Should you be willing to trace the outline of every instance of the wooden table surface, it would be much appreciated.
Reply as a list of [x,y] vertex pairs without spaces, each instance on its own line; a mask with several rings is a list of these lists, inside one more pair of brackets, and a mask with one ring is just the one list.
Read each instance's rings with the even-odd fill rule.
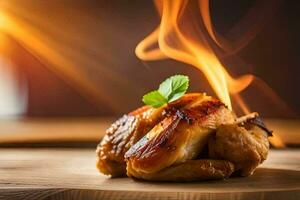
[[145,200],[150,199],[237,199],[296,199],[300,199],[300,149],[272,150],[267,161],[257,169],[254,175],[244,178],[238,177],[225,180],[188,183],[159,183],[135,181],[128,178],[121,178],[111,179],[98,173],[95,167],[95,154],[94,149],[82,149],[66,148],[62,149],[52,148],[0,148],[0,199],[27,199],[31,200],[38,199],[141,199]]

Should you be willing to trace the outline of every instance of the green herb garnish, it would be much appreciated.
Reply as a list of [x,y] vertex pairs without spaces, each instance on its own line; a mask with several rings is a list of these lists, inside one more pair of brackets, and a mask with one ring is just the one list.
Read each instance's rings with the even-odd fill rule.
[[160,84],[159,89],[148,93],[144,95],[142,100],[146,105],[150,105],[155,108],[157,108],[165,104],[169,103],[178,99],[183,96],[186,92],[189,86],[189,79],[187,76],[181,75],[175,75],[170,77]]

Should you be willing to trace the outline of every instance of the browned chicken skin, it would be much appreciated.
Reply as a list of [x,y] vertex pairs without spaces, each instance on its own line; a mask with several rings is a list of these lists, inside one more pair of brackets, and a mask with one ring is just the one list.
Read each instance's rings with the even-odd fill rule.
[[[106,135],[98,146],[97,151],[98,158],[97,165],[100,172],[113,177],[126,175],[139,179],[158,181],[189,181],[213,179],[220,179],[228,177],[236,170],[240,171],[242,176],[250,175],[258,165],[266,159],[269,147],[269,144],[264,126],[247,121],[240,122],[236,121],[235,115],[222,103],[216,99],[201,93],[195,94],[187,94],[178,100],[169,104],[156,109],[151,107],[145,106],[124,116],[112,125],[107,131]],[[202,157],[202,153],[208,151],[206,157]]]
[[[176,112],[166,117],[133,146],[129,149],[125,156],[127,160],[127,175],[144,179],[146,176],[148,180],[160,180],[169,181],[173,179],[170,176],[166,176],[164,180],[159,174],[163,172],[170,174],[170,170],[178,175],[174,177],[174,181],[179,181],[178,174],[184,174],[178,170],[181,169],[185,169],[184,164],[191,160],[196,158],[206,145],[210,136],[218,126],[224,123],[234,123],[234,116],[231,111],[226,108],[220,101],[208,96],[202,96],[197,99]],[[200,162],[195,162],[195,165],[186,164],[190,168],[194,167],[194,177],[198,177],[197,180],[201,180],[201,176],[206,169],[202,170]],[[230,172],[225,166],[230,166],[230,164],[224,164],[225,171]],[[225,174],[223,178],[231,174],[233,169],[230,174]],[[215,162],[210,162],[212,167]],[[203,176],[203,180],[208,178]],[[189,180],[187,176],[184,180]],[[216,172],[216,176],[220,176]],[[182,164],[182,167],[177,167]],[[215,177],[212,175],[211,179]]]
[[192,101],[201,94],[196,93],[192,93],[186,95],[178,101],[173,102],[170,104],[156,109],[149,106],[144,106],[122,117],[114,123],[113,123],[109,129],[107,129],[106,134],[97,148],[97,166],[100,171],[104,174],[109,175],[113,177],[122,176],[126,176],[126,164],[124,159],[124,155],[127,150],[134,144],[139,140],[159,122],[160,122],[167,113],[174,109],[180,108],[181,107]]
[[137,172],[131,169],[130,162],[126,170],[130,171],[130,176],[140,179],[154,181],[159,181],[180,182],[195,181],[204,180],[219,179],[228,178],[234,171],[234,164],[229,161],[222,160],[204,159],[197,160],[189,160],[185,162],[165,168],[158,172],[154,173],[150,173]]
[[228,160],[234,163],[236,170],[239,170],[242,176],[248,176],[252,174],[259,164],[261,164],[267,157],[269,149],[269,144],[267,132],[258,126],[250,123],[246,123],[242,125],[237,124],[221,125],[216,132],[215,136],[211,137],[209,143],[209,155],[211,158]]

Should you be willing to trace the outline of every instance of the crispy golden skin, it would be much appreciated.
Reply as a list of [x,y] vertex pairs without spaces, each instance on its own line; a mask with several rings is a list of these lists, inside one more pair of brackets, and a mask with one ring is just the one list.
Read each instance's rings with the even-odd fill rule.
[[[235,171],[239,171],[242,176],[247,176],[253,173],[256,167],[266,159],[268,154],[269,146],[267,135],[272,133],[264,126],[263,121],[247,116],[236,119],[233,113],[222,103],[218,100],[204,94],[196,93],[198,94],[188,94],[176,101],[157,109],[146,106],[140,108],[124,116],[114,123],[107,131],[105,136],[97,148],[97,155],[98,157],[97,166],[102,173],[109,175],[113,177],[126,175],[139,179],[157,181],[190,181],[214,179],[220,179],[228,177]],[[208,150],[208,155],[203,159],[203,149]]]
[[97,167],[102,174],[110,175],[113,177],[122,176],[126,175],[126,165],[124,159],[124,155],[127,150],[135,143],[139,140],[158,123],[162,120],[165,115],[173,110],[184,106],[202,94],[186,94],[183,98],[168,105],[156,109],[149,106],[144,106],[122,117],[114,123],[113,123],[109,129],[107,129],[106,134],[98,146],[96,151],[97,155]]
[[141,108],[120,118],[107,129],[106,134],[99,145],[96,151],[98,156],[97,166],[100,171],[104,174],[113,176],[113,177],[125,175],[126,173],[126,169],[124,159],[124,154],[135,141],[139,139],[158,122],[161,117],[161,111],[157,111],[147,106]]
[[249,123],[245,123],[244,125],[233,124],[229,125],[230,124],[220,126],[217,131],[215,136],[211,137],[209,141],[209,154],[210,158],[221,159],[229,160],[234,163],[236,170],[239,170],[242,176],[248,176],[252,174],[258,165],[262,163],[267,157],[269,148],[269,143],[268,138],[266,131],[258,126]]
[[[129,149],[125,156],[127,163],[127,175],[139,178],[147,177],[147,180],[160,180],[157,176],[163,172],[170,175],[170,180],[195,180],[189,173],[179,172],[185,169],[183,163],[188,163],[185,165],[192,169],[192,162],[188,162],[197,157],[207,143],[209,137],[216,129],[219,125],[226,123],[233,123],[235,118],[231,111],[226,108],[220,101],[211,97],[203,95],[199,97],[181,109],[165,118],[139,141]],[[210,169],[204,169],[198,174],[196,179],[200,180],[204,179],[225,178],[234,171],[229,169],[234,169],[227,166],[231,165],[227,162],[222,162],[222,166],[226,166],[223,171],[224,176],[216,175],[221,173],[211,173],[205,177],[203,172]],[[177,173],[186,174],[186,178],[177,178],[178,174],[171,175],[172,172]],[[193,169],[196,170],[209,165],[200,165],[199,166],[195,165]],[[167,180],[167,176],[165,176],[162,180]],[[170,171],[163,171],[168,168]],[[219,164],[221,161],[215,162]],[[200,161],[195,163],[201,163]]]

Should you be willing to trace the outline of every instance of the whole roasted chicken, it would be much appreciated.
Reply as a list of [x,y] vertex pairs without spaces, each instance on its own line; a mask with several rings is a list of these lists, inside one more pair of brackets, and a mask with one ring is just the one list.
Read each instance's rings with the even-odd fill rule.
[[242,176],[246,176],[252,174],[256,167],[266,159],[268,154],[269,144],[267,137],[268,131],[257,123],[252,122],[254,119],[259,120],[258,116],[254,116],[239,123],[233,113],[222,103],[218,100],[204,94],[187,94],[180,99],[168,105],[157,109],[146,106],[141,108],[126,115],[117,121],[107,130],[107,134],[99,145],[97,149],[98,160],[97,165],[100,172],[113,177],[122,176],[128,176],[140,179],[160,181],[187,181],[213,179],[220,179],[228,177],[235,171],[240,171]]
[[97,168],[104,174],[114,177],[127,176],[139,179],[155,181],[192,181],[214,179],[221,179],[229,177],[234,173],[243,176],[251,175],[258,165],[264,161],[267,157],[269,148],[268,136],[270,133],[256,113],[239,118],[220,101],[203,93],[191,93],[184,95],[180,98],[169,103],[161,105],[156,108],[149,106],[142,107],[122,117],[111,125],[97,149]]

